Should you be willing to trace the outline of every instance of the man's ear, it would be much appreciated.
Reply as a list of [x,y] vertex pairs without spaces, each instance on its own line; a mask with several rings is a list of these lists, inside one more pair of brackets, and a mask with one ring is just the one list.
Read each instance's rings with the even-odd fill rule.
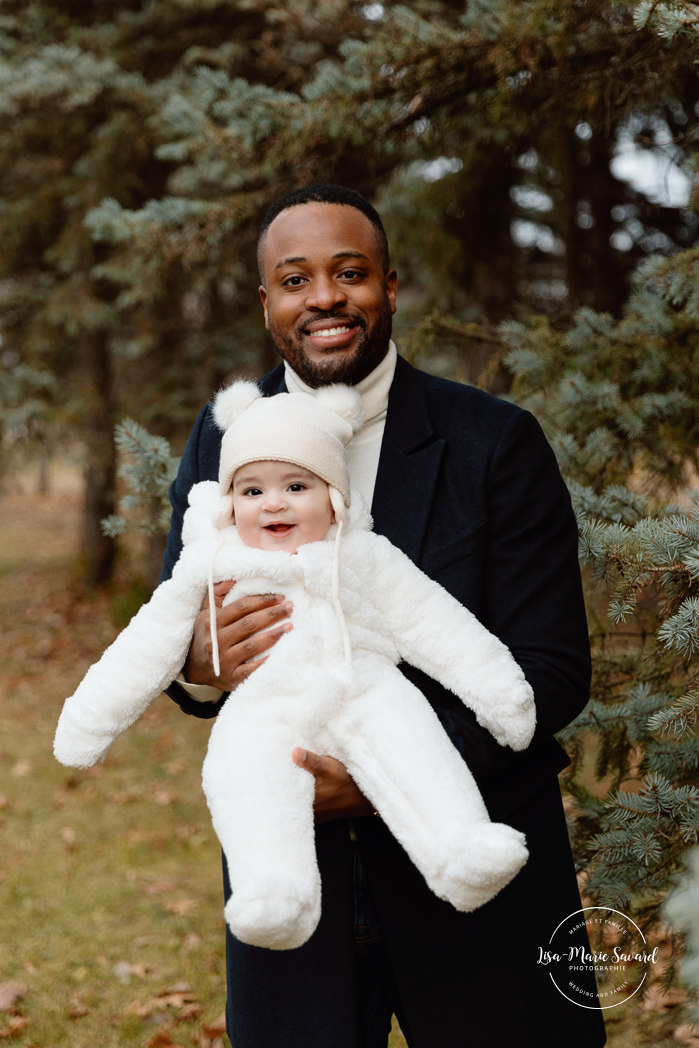
[[398,282],[397,273],[395,269],[389,269],[385,276],[385,285],[387,294],[391,307],[392,314],[396,312],[396,298]]
[[262,302],[264,314],[265,324],[266,329],[269,330],[268,303],[268,298],[266,289],[264,285],[260,285],[258,290],[259,290],[260,297]]

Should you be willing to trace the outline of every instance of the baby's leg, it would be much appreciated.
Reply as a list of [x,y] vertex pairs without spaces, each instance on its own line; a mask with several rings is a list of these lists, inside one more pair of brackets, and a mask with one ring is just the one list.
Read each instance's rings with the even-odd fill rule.
[[330,727],[336,743],[334,754],[343,761],[365,795],[371,799],[396,839],[402,844],[435,893],[463,911],[471,911],[489,900],[516,875],[528,858],[523,835],[509,826],[491,822],[473,775],[448,738],[424,696],[394,666],[357,666],[359,689],[345,702]]
[[312,775],[294,764],[290,755],[295,746],[313,747],[314,737],[305,724],[303,695],[262,694],[257,702],[250,686],[259,675],[263,684],[265,676],[260,668],[226,704],[213,729],[203,771],[203,784],[215,828],[227,858],[233,895],[226,906],[225,917],[234,935],[244,943],[276,949],[290,949],[300,946],[313,934],[320,916],[320,879],[316,860],[313,811],[315,781]]

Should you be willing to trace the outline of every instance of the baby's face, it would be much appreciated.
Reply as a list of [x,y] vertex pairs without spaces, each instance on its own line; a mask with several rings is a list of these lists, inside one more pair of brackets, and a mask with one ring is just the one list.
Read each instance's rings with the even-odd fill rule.
[[294,554],[300,545],[324,539],[333,521],[333,512],[327,483],[301,467],[277,461],[260,461],[241,467],[233,478],[233,498],[235,521],[240,539],[249,547],[267,550],[280,550]]

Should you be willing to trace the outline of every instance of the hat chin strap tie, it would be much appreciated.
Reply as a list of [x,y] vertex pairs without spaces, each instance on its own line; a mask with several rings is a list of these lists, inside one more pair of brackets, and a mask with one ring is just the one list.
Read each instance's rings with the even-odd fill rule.
[[217,635],[217,620],[214,589],[214,572],[216,559],[223,541],[223,535],[219,529],[217,543],[212,553],[209,566],[208,584],[209,609],[213,664],[214,672],[217,678],[220,674],[220,663],[218,642]]
[[334,546],[332,574],[332,587],[334,608],[342,636],[344,647],[344,661],[349,666],[352,662],[352,649],[347,625],[340,598],[340,559],[341,543],[346,521],[347,513],[343,497],[339,491],[331,486],[329,490],[331,500],[337,521],[337,529]]
[[352,662],[352,652],[350,639],[345,617],[340,600],[340,558],[341,540],[344,528],[344,521],[340,520],[335,538],[333,562],[332,581],[333,601],[344,644],[344,661],[349,666]]

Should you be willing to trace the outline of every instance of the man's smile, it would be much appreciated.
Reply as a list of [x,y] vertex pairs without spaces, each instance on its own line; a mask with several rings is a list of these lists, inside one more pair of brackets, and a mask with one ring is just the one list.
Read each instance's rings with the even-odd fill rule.
[[356,321],[348,319],[315,321],[307,326],[305,332],[311,343],[318,348],[327,348],[344,346],[350,343],[356,333],[360,328]]

